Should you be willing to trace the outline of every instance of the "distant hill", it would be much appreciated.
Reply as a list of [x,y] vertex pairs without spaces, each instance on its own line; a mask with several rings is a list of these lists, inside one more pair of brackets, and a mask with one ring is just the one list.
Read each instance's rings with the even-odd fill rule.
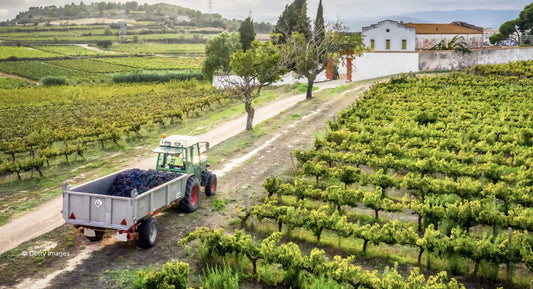
[[351,31],[355,31],[359,32],[363,26],[367,26],[378,22],[382,20],[389,19],[399,21],[418,23],[450,23],[454,21],[463,21],[480,27],[498,29],[501,24],[507,21],[512,20],[517,18],[520,12],[519,10],[500,10],[478,9],[476,10],[464,10],[442,11],[429,11],[379,17],[354,19],[345,21],[345,25],[349,27]]
[[[18,13],[14,19],[6,21],[0,23],[0,25],[6,26],[26,24],[38,24],[45,25],[61,21],[61,22],[83,18],[114,19],[124,19],[142,21],[155,21],[164,22],[169,26],[189,26],[203,28],[212,27],[233,31],[238,29],[241,21],[233,19],[232,20],[224,18],[219,14],[211,13],[203,13],[200,11],[166,3],[151,4],[139,4],[135,2],[118,3],[112,2],[93,2],[87,5],[80,1],[80,5],[74,3],[61,6],[54,5],[41,7],[31,7],[29,10]],[[272,26],[268,23],[255,23],[256,33],[269,33]]]

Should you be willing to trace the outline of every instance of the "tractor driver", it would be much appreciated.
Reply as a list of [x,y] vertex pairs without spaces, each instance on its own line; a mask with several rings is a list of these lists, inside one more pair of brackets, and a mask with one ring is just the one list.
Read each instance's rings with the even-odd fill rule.
[[186,169],[185,168],[184,162],[182,156],[181,158],[181,154],[175,154],[170,156],[168,164],[170,169],[171,168],[174,169],[174,168],[178,168],[182,170]]

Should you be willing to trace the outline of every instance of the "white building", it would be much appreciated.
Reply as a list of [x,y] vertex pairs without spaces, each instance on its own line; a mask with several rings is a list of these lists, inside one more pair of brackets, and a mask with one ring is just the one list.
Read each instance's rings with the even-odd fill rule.
[[415,28],[409,27],[402,23],[391,20],[385,20],[372,25],[362,28],[362,34],[365,36],[363,41],[366,47],[374,51],[415,51]]
[[490,42],[490,37],[500,32],[498,31],[500,30],[489,29],[491,28],[485,28],[483,31],[483,45],[486,46],[492,46],[492,44]]
[[442,41],[448,42],[456,36],[462,37],[467,44],[469,48],[479,48],[483,47],[483,28],[478,27],[464,22],[455,22],[448,24],[441,24],[425,23],[421,24],[397,22],[392,20],[385,20],[372,25],[362,28],[362,33],[364,37],[363,41],[366,47],[373,51],[405,51],[426,50],[430,49],[437,44]]

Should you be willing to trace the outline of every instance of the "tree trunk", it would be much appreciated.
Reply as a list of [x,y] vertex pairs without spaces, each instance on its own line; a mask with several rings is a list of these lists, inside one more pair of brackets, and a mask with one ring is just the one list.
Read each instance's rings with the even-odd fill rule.
[[475,260],[474,269],[473,276],[476,277],[477,277],[478,270],[479,266],[480,260]]
[[250,99],[251,100],[247,100],[245,104],[245,110],[247,113],[247,117],[246,130],[249,131],[253,129],[253,120],[255,111],[253,107],[252,106],[252,100]]
[[422,255],[424,251],[424,249],[420,247],[419,248],[418,260],[418,264],[419,268],[421,265],[421,261]]
[[39,173],[40,177],[44,176],[43,175],[41,169],[38,167],[36,167],[36,169]]
[[308,80],[308,84],[307,88],[306,99],[312,99],[312,92],[313,86],[315,79],[315,77],[309,77]]
[[257,275],[257,259],[251,259],[253,267],[253,274],[256,275]]
[[367,248],[369,241],[370,240],[364,239],[363,250],[363,255],[367,254],[366,253]]

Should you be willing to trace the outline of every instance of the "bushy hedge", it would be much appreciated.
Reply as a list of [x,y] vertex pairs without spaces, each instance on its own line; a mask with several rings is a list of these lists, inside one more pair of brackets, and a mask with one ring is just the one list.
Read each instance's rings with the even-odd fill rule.
[[41,79],[41,81],[42,85],[46,86],[59,85],[65,85],[67,84],[67,80],[66,77],[62,76],[47,76]]
[[116,83],[126,83],[149,82],[168,82],[174,80],[183,81],[192,79],[203,80],[203,75],[199,72],[194,71],[180,72],[174,72],[170,71],[162,73],[157,72],[153,72],[137,71],[138,72],[124,73],[114,74],[112,77],[112,81]]
[[107,48],[111,46],[112,45],[112,41],[108,40],[103,40],[101,41],[97,41],[97,46],[103,48]]

